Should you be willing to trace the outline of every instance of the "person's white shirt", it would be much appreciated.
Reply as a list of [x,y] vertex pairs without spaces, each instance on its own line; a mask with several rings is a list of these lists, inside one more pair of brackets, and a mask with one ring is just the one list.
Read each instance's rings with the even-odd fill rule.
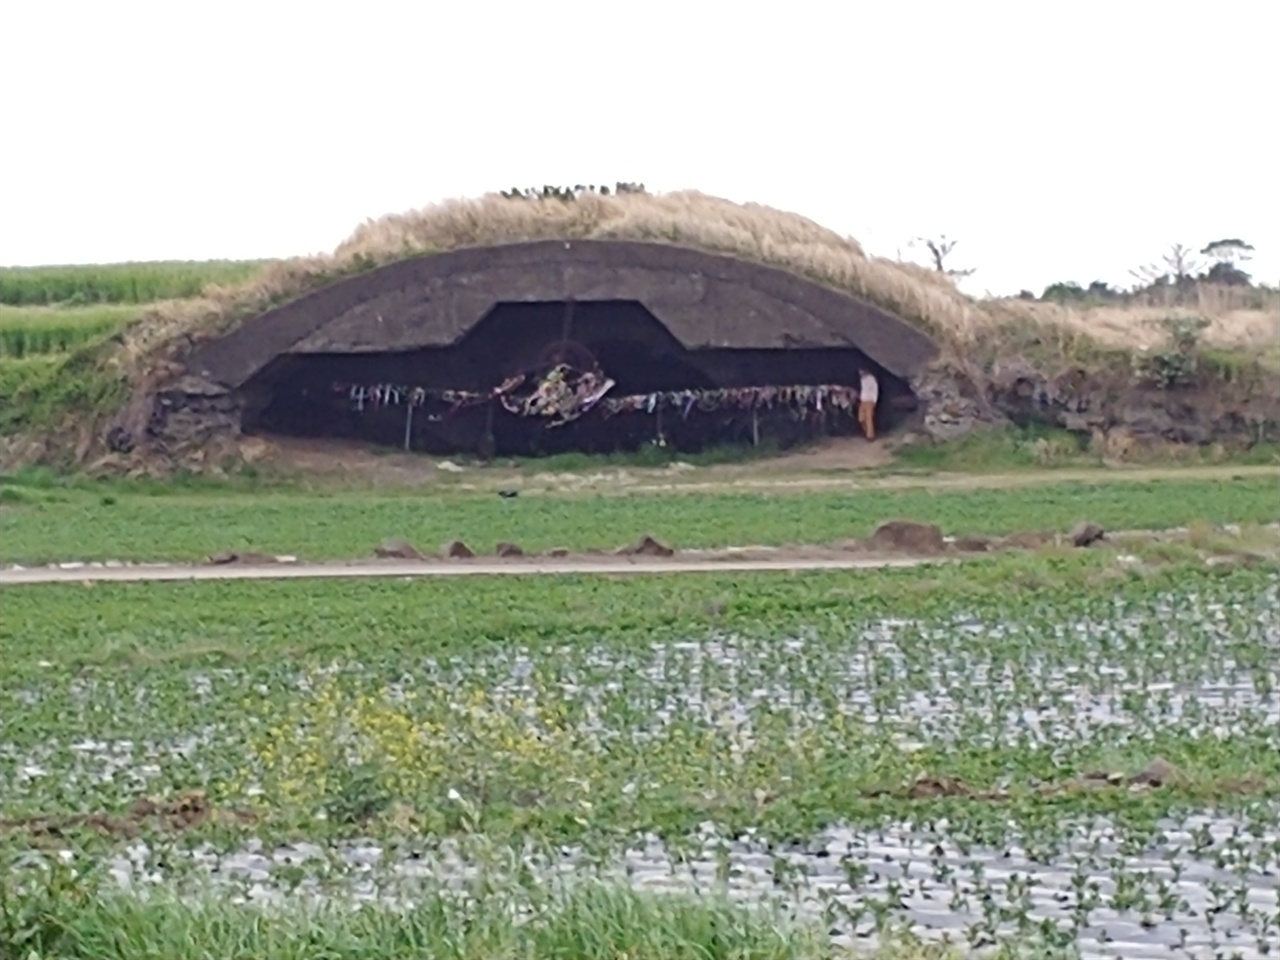
[[873,374],[867,373],[861,376],[859,400],[862,402],[867,402],[874,403],[878,401],[878,382]]

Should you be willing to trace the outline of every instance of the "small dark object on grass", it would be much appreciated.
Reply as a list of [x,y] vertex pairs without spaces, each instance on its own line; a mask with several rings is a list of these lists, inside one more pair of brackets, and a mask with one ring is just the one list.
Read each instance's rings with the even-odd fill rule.
[[498,491],[498,495],[504,499],[513,499],[519,497],[519,491],[514,490],[505,489]]
[[1099,524],[1087,521],[1081,521],[1070,531],[1069,538],[1073,545],[1077,547],[1087,547],[1105,538],[1105,531]]
[[891,520],[880,524],[869,539],[868,544],[873,550],[927,555],[941,553],[944,549],[944,541],[941,529],[937,525],[904,520]]
[[211,565],[228,565],[232,564],[247,565],[263,565],[276,562],[274,557],[258,552],[251,551],[247,552],[222,551],[210,555],[207,559],[207,563]]
[[390,558],[408,560],[421,560],[425,559],[424,555],[408,541],[400,539],[394,539],[385,541],[374,549],[375,557],[386,559]]
[[672,557],[675,551],[670,547],[658,541],[650,535],[644,535],[635,545],[620,548],[617,553],[621,555],[656,557]]
[[1189,782],[1186,774],[1162,757],[1156,757],[1143,769],[1129,778],[1129,782],[1133,784],[1144,784],[1157,787],[1172,785],[1185,785]]
[[466,544],[459,540],[455,540],[446,545],[444,552],[447,557],[453,559],[469,559],[475,556],[474,552]]

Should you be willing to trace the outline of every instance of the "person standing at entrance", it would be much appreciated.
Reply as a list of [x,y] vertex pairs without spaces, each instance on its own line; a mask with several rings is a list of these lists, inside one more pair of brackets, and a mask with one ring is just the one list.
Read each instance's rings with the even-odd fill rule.
[[865,435],[869,441],[874,441],[876,437],[875,428],[875,411],[879,392],[877,379],[870,371],[864,368],[860,368],[860,384],[858,410],[858,421]]

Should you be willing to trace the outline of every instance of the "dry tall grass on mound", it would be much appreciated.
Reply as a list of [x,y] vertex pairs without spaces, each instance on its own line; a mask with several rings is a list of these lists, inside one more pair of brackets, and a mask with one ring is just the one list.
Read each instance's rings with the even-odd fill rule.
[[[1066,360],[1096,347],[1131,350],[1153,347],[1165,333],[1149,320],[1172,315],[1170,309],[1110,307],[1083,310],[1015,300],[977,301],[960,292],[949,277],[917,265],[867,255],[855,239],[843,237],[805,217],[757,204],[741,204],[695,192],[583,194],[575,200],[506,198],[498,194],[447,201],[363,223],[332,255],[272,263],[250,282],[234,287],[209,287],[202,298],[158,304],[122,336],[125,367],[163,377],[164,364],[154,362],[198,338],[219,335],[245,319],[351,272],[425,253],[542,239],[628,239],[671,243],[781,267],[872,302],[927,330],[955,356],[986,357],[1005,345],[1015,350],[1034,342],[1048,362]],[[1204,336],[1205,342],[1228,348],[1254,348],[1274,342],[1280,308],[1208,313],[1214,322]]]
[[362,256],[381,263],[416,251],[434,251],[544,239],[624,239],[672,243],[789,269],[817,281],[867,299],[947,339],[965,339],[983,325],[982,310],[942,274],[911,264],[868,256],[854,239],[843,237],[805,217],[757,204],[741,204],[691,191],[662,194],[625,193],[608,195],[586,193],[571,203],[555,199],[510,199],[497,195],[450,201],[364,223],[335,253],[340,261]]
[[[988,310],[998,313],[1003,310],[1011,317],[1019,317],[1040,326],[1054,328],[1071,335],[1085,337],[1103,346],[1129,350],[1145,350],[1157,347],[1167,337],[1163,324],[1167,320],[1203,318],[1209,322],[1200,338],[1205,343],[1222,349],[1255,351],[1280,347],[1280,296],[1264,291],[1250,290],[1251,297],[1230,297],[1230,288],[1202,285],[1196,289],[1193,302],[1175,306],[1162,306],[1154,304],[1124,304],[1081,307],[1009,299],[987,302]],[[1256,305],[1270,300],[1270,306]]]

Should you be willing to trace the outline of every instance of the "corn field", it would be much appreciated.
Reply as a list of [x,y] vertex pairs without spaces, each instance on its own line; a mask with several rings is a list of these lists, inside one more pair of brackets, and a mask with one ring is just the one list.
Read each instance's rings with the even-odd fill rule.
[[12,306],[32,306],[106,304],[136,304],[198,296],[208,284],[236,284],[252,278],[264,265],[266,261],[169,261],[79,265],[0,268],[0,304]]
[[48,307],[15,307],[0,305],[0,358],[22,358],[63,354],[100,337],[117,331],[138,315],[140,307],[130,304],[106,304],[97,306],[68,308]]

